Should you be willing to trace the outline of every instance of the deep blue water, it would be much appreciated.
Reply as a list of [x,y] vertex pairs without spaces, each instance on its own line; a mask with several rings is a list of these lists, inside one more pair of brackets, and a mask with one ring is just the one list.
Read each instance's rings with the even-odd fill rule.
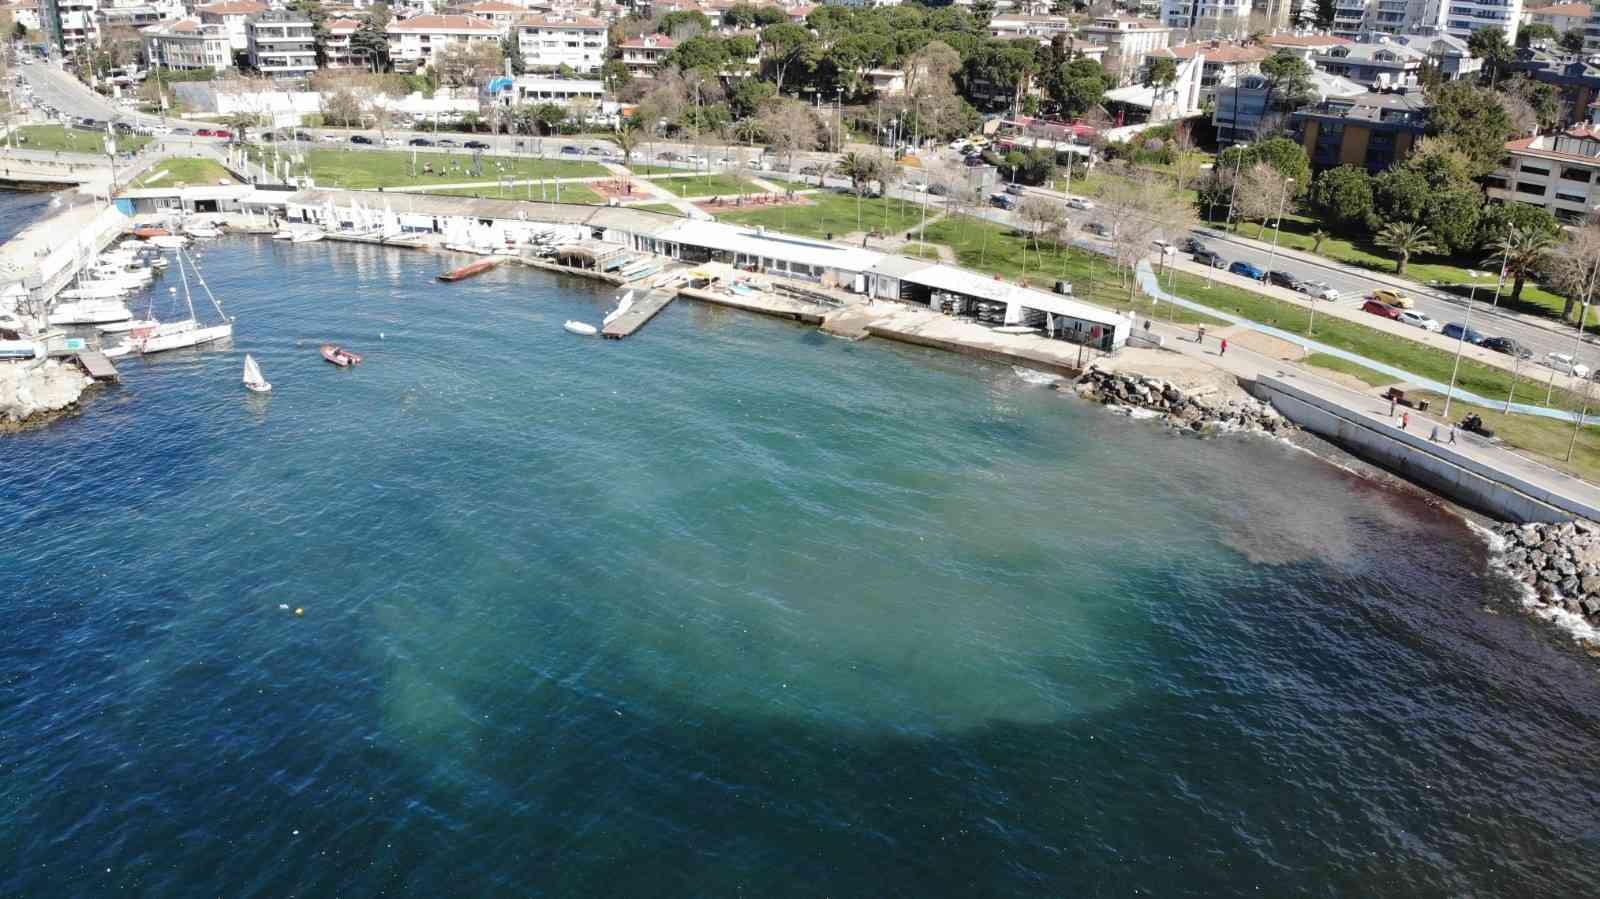
[[[431,280],[451,259],[404,251],[235,238],[206,246],[200,263],[238,325],[232,347],[121,363],[126,383],[98,393],[80,416],[0,443],[0,858],[0,896],[1281,895],[1586,895],[1597,873],[1597,678],[1591,661],[1523,615],[1464,524],[1416,498],[1367,484],[1286,445],[1258,439],[1191,440],[1122,419],[988,365],[871,341],[850,345],[799,327],[680,301],[624,343],[578,338],[560,329],[565,318],[597,321],[610,296],[588,284],[510,268],[452,286]],[[254,353],[276,391],[256,398],[239,385],[243,352]],[[362,366],[339,372],[316,356],[325,339],[365,352]]]

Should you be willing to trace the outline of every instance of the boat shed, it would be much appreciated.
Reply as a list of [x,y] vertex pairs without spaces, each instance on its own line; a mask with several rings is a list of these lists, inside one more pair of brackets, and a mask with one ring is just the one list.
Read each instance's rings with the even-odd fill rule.
[[1111,351],[1125,344],[1132,329],[1132,320],[1125,315],[1063,296],[1030,288],[949,265],[929,263],[901,256],[886,256],[873,268],[870,277],[870,293],[873,297],[900,301],[994,326],[1023,326],[1037,329],[1049,337]]
[[648,252],[658,252],[690,263],[721,262],[746,270],[840,287],[859,293],[867,292],[867,275],[884,257],[884,253],[749,227],[690,219],[673,219],[668,226],[638,241],[635,248]]

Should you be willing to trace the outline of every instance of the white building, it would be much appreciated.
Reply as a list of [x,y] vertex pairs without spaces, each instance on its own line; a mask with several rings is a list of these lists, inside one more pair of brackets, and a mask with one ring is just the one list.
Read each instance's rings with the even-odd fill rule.
[[386,30],[391,61],[401,71],[415,71],[431,66],[437,55],[446,47],[456,43],[469,44],[485,42],[499,43],[505,33],[505,28],[472,16],[448,15],[420,15],[401,21],[391,21]]
[[1559,35],[1573,29],[1584,29],[1593,12],[1590,4],[1570,2],[1529,8],[1525,9],[1522,16],[1522,24],[1539,24],[1551,26]]
[[359,28],[359,23],[351,19],[337,19],[327,23],[327,35],[324,46],[325,54],[325,67],[330,69],[349,68],[365,68],[368,63],[364,55],[356,53],[352,45],[352,38]]
[[677,42],[665,35],[657,34],[650,34],[628,40],[620,44],[621,59],[632,77],[653,77],[656,70],[661,66],[665,56],[677,47]]
[[457,13],[474,16],[508,28],[528,13],[528,8],[523,5],[496,0],[481,0],[481,1],[450,10]]
[[202,25],[223,27],[229,39],[231,50],[242,53],[249,52],[249,42],[247,26],[250,17],[266,12],[267,8],[264,4],[247,0],[225,0],[221,2],[196,7],[195,13]]
[[605,88],[603,81],[595,80],[569,79],[523,75],[516,78],[513,85],[514,94],[518,103],[532,105],[552,104],[565,107],[577,104],[587,104],[597,109],[604,102]]
[[152,66],[182,70],[207,70],[222,71],[232,66],[233,54],[229,35],[222,25],[203,25],[196,19],[191,18],[149,27],[141,31],[146,57]]
[[316,47],[312,21],[307,15],[286,10],[272,10],[253,17],[247,23],[250,65],[256,70],[271,77],[304,77],[317,69]]
[[525,66],[530,70],[553,71],[564,65],[581,74],[597,74],[604,64],[607,45],[607,23],[599,19],[577,15],[561,16],[530,16],[519,21],[516,26],[519,45]]
[[1150,52],[1169,47],[1175,29],[1156,21],[1119,15],[1097,18],[1079,32],[1088,44],[1105,47],[1104,60],[1107,67],[1118,72],[1118,84],[1125,84],[1131,77],[1131,73]]
[[1250,32],[1251,0],[1163,0],[1161,11],[1161,21],[1164,25],[1184,31],[1186,37],[1243,37]]
[[1522,17],[1523,0],[1380,0],[1335,0],[1334,34],[1352,38],[1365,33],[1397,34],[1435,30],[1465,39],[1477,30],[1491,26],[1502,28],[1508,44],[1514,43]]
[[1069,18],[1061,16],[995,15],[988,24],[990,36],[1000,39],[1036,39],[1039,43],[1047,45],[1056,34],[1071,34],[1074,26]]
[[1563,222],[1578,224],[1600,211],[1600,129],[1591,124],[1575,126],[1559,134],[1538,136],[1507,142],[1509,163],[1486,181],[1490,198],[1510,202],[1518,202],[1546,209]]

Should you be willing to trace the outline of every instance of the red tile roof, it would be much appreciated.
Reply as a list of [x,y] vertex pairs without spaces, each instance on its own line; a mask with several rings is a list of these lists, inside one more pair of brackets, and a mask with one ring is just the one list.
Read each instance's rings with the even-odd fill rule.
[[403,21],[389,23],[387,30],[391,32],[477,31],[492,32],[501,30],[498,25],[473,16],[461,15],[419,15]]
[[1586,3],[1561,3],[1542,7],[1524,8],[1524,15],[1538,15],[1588,18],[1592,12],[1590,5]]
[[1208,42],[1187,44],[1176,47],[1153,50],[1147,55],[1155,57],[1170,57],[1180,59],[1192,59],[1198,54],[1203,54],[1207,62],[1224,63],[1233,63],[1259,61],[1270,55],[1270,51],[1262,47],[1222,44],[1215,46]]
[[585,16],[573,16],[569,17],[555,16],[527,16],[517,22],[518,27],[525,28],[557,28],[566,27],[605,28],[606,24],[603,20]]
[[672,50],[677,46],[677,42],[667,35],[652,34],[626,40],[619,45],[623,48],[642,49],[648,48]]
[[1265,39],[1265,43],[1271,47],[1322,47],[1354,43],[1350,39],[1329,35],[1273,35]]
[[353,32],[359,29],[359,23],[353,20],[345,19],[338,19],[328,23],[328,28],[330,32]]
[[268,9],[265,4],[254,2],[250,0],[223,0],[225,1],[196,7],[196,12],[220,15],[250,15],[264,12]]

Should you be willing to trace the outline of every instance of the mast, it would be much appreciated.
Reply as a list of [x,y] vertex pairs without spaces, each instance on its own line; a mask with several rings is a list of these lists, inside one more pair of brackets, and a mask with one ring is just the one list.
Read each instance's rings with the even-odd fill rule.
[[[194,269],[197,280],[206,293],[212,304],[224,322],[228,321],[227,317],[216,297],[204,280],[203,276],[200,271],[197,264],[191,260],[191,265]],[[191,303],[190,307],[191,313],[191,317],[193,317],[193,308]],[[180,253],[186,252],[180,248]]]
[[190,322],[195,322],[195,315],[191,296],[186,274],[183,265],[183,259],[186,254],[183,248],[179,246],[177,255],[178,259],[180,276],[183,286],[185,300],[188,308]]

